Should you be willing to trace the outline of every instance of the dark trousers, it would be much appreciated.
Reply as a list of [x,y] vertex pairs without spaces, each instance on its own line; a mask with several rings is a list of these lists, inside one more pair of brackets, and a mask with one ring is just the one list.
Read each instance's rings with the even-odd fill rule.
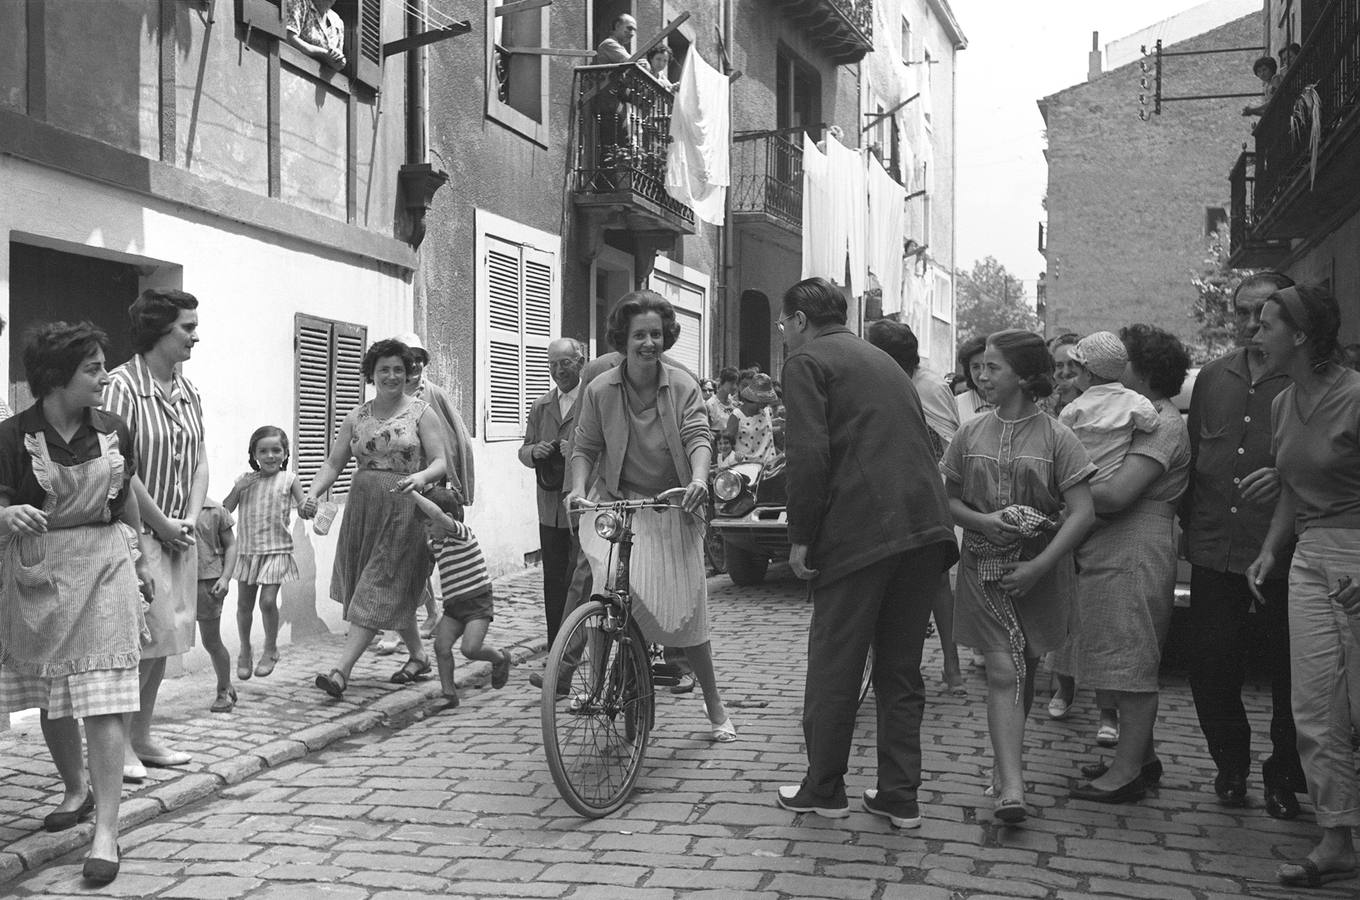
[[[1190,614],[1192,653],[1190,683],[1199,721],[1211,755],[1219,771],[1245,776],[1251,770],[1251,729],[1241,697],[1251,647],[1249,617],[1253,599],[1244,576],[1196,566],[1192,570]],[[1272,709],[1270,733],[1273,750],[1261,769],[1265,785],[1305,790],[1291,706],[1287,579],[1268,579],[1261,588],[1267,602],[1256,615],[1261,617],[1265,635],[1262,663],[1271,685]]]
[[539,525],[541,557],[543,572],[543,602],[549,647],[557,634],[564,616],[567,597],[579,551],[579,543],[576,535],[571,529]]
[[942,544],[892,556],[812,590],[813,610],[809,636],[803,726],[809,764],[804,788],[818,797],[839,803],[845,796],[844,784],[857,712],[857,699],[867,651],[872,643],[875,653],[873,680],[877,710],[878,801],[888,807],[915,799],[921,780],[920,728],[925,704],[924,686],[920,670],[925,635],[933,597],[945,561]]

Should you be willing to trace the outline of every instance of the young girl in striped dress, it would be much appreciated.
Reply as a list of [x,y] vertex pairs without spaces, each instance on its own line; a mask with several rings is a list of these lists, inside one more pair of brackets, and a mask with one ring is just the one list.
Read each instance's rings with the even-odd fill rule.
[[[249,440],[248,458],[252,470],[240,476],[222,504],[230,512],[240,506],[238,543],[240,548],[233,577],[238,583],[237,623],[240,640],[237,675],[242,680],[271,674],[279,658],[277,639],[279,627],[278,594],[281,585],[298,579],[289,525],[290,507],[302,509],[304,498],[302,486],[294,473],[287,471],[289,455],[288,437],[283,430],[274,426],[257,428]],[[264,647],[260,662],[252,668],[251,634],[257,594],[265,633]]]

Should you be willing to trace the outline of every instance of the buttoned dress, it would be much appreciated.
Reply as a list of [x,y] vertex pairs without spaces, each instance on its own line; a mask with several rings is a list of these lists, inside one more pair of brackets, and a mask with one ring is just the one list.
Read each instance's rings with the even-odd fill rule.
[[[1069,428],[1040,411],[1018,420],[1002,419],[993,408],[961,425],[939,465],[948,483],[959,485],[962,502],[980,513],[993,513],[1013,504],[1032,507],[1047,516],[1057,516],[1064,508],[1063,493],[1092,476],[1096,470],[1084,448]],[[1071,608],[1074,601],[1075,577],[1071,554],[1060,559],[1028,593],[1012,597],[1030,657],[1060,649],[1067,640]],[[1006,627],[987,610],[977,555],[964,544],[956,590],[955,635],[957,642],[979,650],[1009,653],[1011,646]],[[1031,560],[1044,550],[1051,535],[1022,540],[1020,560]]]

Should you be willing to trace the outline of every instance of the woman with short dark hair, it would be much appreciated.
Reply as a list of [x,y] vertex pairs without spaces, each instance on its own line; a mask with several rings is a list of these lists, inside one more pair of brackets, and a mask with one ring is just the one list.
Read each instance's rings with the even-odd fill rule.
[[363,356],[362,369],[366,381],[376,386],[376,396],[348,412],[326,459],[308,488],[302,514],[313,515],[319,498],[331,487],[352,457],[357,462],[337,543],[330,589],[331,598],[342,604],[349,629],[338,662],[329,672],[315,675],[316,686],[338,700],[347,688],[354,665],[380,630],[396,630],[405,642],[411,656],[389,680],[402,685],[428,676],[432,665],[423,648],[414,616],[434,567],[415,502],[408,494],[436,486],[445,475],[446,460],[443,427],[428,403],[406,394],[408,375],[414,360],[410,347],[392,338],[372,344]]
[[1079,615],[1082,629],[1076,652],[1081,683],[1112,699],[1119,714],[1119,740],[1113,760],[1080,767],[1087,781],[1072,788],[1072,797],[1106,803],[1136,802],[1161,780],[1163,767],[1155,752],[1153,733],[1158,707],[1158,672],[1173,605],[1177,558],[1174,518],[1176,505],[1189,481],[1190,443],[1186,427],[1172,399],[1179,392],[1189,368],[1189,356],[1179,338],[1154,326],[1135,324],[1119,331],[1129,357],[1122,383],[1151,401],[1159,417],[1152,432],[1137,432],[1123,461],[1109,479],[1092,485],[1092,495],[1102,526],[1093,531],[1076,553]]
[[[649,498],[671,488],[684,487],[683,507],[694,514],[707,508],[711,442],[709,420],[696,381],[680,369],[661,362],[662,352],[673,346],[681,331],[672,305],[662,296],[650,291],[635,291],[622,297],[609,316],[607,336],[612,347],[626,356],[621,364],[593,378],[579,400],[565,502],[569,510],[583,501]],[[633,613],[648,640],[683,649],[703,692],[713,741],[735,741],[737,733],[724,707],[714,672],[709,637],[702,520],[685,514],[668,512],[634,518],[635,540],[630,581],[634,596]],[[593,567],[597,586],[606,584],[609,545],[590,528],[580,528],[581,548]],[[587,497],[588,481],[599,467],[596,491]]]
[[980,335],[969,339],[960,345],[957,356],[957,364],[967,386],[967,390],[955,397],[960,424],[963,424],[989,410],[991,406],[978,389],[975,378],[982,366],[982,358],[986,347],[987,335]]
[[[94,838],[82,874],[97,884],[114,880],[120,867],[117,840],[126,715],[140,709],[139,665],[144,622],[138,584],[151,600],[152,576],[143,557],[133,560],[142,524],[133,485],[138,467],[128,426],[117,416],[99,409],[109,377],[105,367],[106,336],[88,322],[39,325],[27,338],[22,357],[35,404],[0,425],[0,533],[4,533],[0,612],[0,715],[38,706],[43,734],[65,786],[65,798],[43,822],[47,831],[62,831],[95,814]],[[86,780],[77,717],[84,721],[89,750],[89,785]]]
[[1261,552],[1246,572],[1249,586],[1264,603],[1259,588],[1293,538],[1298,537],[1289,571],[1289,626],[1293,714],[1297,730],[1299,754],[1323,838],[1304,859],[1282,865],[1276,875],[1286,886],[1311,887],[1357,876],[1352,831],[1360,822],[1360,786],[1351,739],[1358,722],[1356,712],[1360,691],[1360,539],[1360,374],[1338,362],[1339,307],[1334,296],[1320,287],[1299,285],[1274,292],[1263,304],[1255,340],[1271,369],[1288,375],[1293,383],[1276,397],[1272,410],[1273,447],[1282,488]]

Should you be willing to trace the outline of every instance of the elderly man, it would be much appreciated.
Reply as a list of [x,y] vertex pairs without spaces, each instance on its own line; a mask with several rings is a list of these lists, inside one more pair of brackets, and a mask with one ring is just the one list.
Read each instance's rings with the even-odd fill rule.
[[795,575],[811,582],[812,603],[803,721],[809,768],[802,784],[779,787],[777,801],[785,809],[839,819],[849,814],[844,781],[855,722],[859,685],[868,649],[874,648],[873,680],[877,704],[877,786],[863,792],[863,809],[905,829],[921,824],[917,795],[921,780],[920,726],[925,704],[920,665],[933,594],[941,576],[958,558],[947,501],[922,409],[911,379],[893,359],[845,328],[847,306],[841,291],[823,278],[809,278],[787,290],[778,323],[789,352],[782,373],[786,410],[789,560]]
[[[1192,458],[1191,479],[1180,508],[1188,561],[1192,564],[1190,621],[1192,642],[1190,685],[1202,731],[1218,772],[1213,786],[1222,805],[1241,808],[1247,804],[1246,783],[1252,762],[1251,729],[1241,697],[1249,653],[1253,600],[1245,573],[1261,547],[1280,488],[1272,451],[1271,410],[1275,397],[1291,382],[1285,374],[1272,372],[1254,341],[1264,300],[1274,291],[1294,284],[1286,275],[1268,271],[1246,277],[1233,296],[1238,348],[1206,365],[1195,380],[1188,417]],[[1306,789],[1292,716],[1286,558],[1259,589],[1267,601],[1254,616],[1264,627],[1263,661],[1272,692],[1271,754],[1262,765],[1267,814],[1287,820],[1301,813],[1295,793]]]
[[547,351],[549,371],[555,386],[535,401],[528,414],[523,445],[518,452],[520,461],[535,472],[541,555],[543,571],[543,602],[549,646],[555,638],[564,615],[566,597],[579,548],[578,542],[563,505],[563,484],[568,443],[575,426],[575,406],[581,391],[581,371],[585,363],[582,343],[570,338],[559,338],[550,344]]
[[612,21],[610,35],[598,44],[596,58],[592,61],[596,64],[606,64],[626,62],[630,58],[632,42],[637,32],[636,19],[630,14],[621,14]]

